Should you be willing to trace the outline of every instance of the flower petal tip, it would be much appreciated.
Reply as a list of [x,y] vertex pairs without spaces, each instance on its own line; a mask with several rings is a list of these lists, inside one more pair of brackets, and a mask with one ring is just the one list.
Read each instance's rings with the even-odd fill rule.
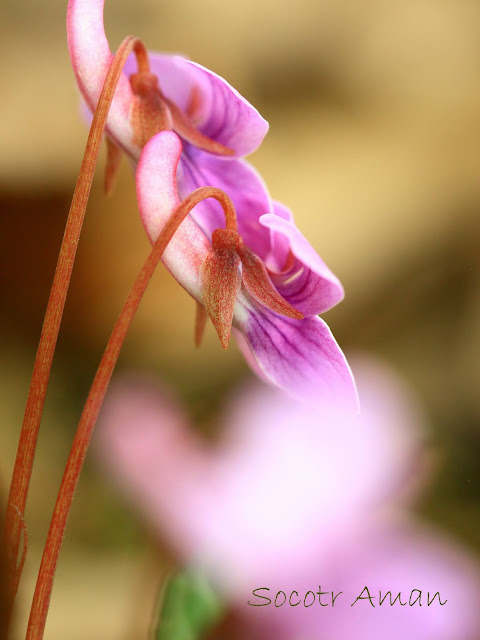
[[258,307],[247,314],[245,323],[242,328],[243,335],[236,329],[236,335],[241,349],[255,372],[261,377],[294,397],[306,399],[313,397],[327,401],[333,397],[338,404],[358,413],[358,396],[352,372],[345,357],[325,322],[315,315],[300,321],[276,314],[265,308]]

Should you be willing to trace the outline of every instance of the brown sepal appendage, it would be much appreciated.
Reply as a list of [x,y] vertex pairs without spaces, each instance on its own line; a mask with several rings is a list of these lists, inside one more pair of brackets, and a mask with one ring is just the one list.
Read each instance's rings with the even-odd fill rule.
[[215,249],[208,254],[202,265],[201,276],[204,286],[204,306],[218,334],[223,349],[227,350],[231,331],[235,303],[241,284],[241,277],[239,269],[240,259],[237,253],[230,249]]

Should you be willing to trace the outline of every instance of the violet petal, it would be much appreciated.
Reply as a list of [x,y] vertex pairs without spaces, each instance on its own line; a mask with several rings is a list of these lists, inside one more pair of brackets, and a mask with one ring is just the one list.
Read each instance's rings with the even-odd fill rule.
[[272,250],[280,256],[273,256],[277,265],[285,261],[286,246],[287,242],[294,259],[293,263],[285,273],[271,274],[272,279],[280,294],[294,307],[306,315],[315,315],[325,312],[340,302],[344,296],[344,291],[340,282],[315,251],[293,222],[277,215],[278,204],[275,202],[275,214],[268,214],[261,216],[259,222],[272,232]]
[[236,314],[241,320],[237,325],[244,337],[235,332],[241,349],[249,363],[253,364],[254,371],[266,380],[294,396],[310,397],[313,390],[319,399],[335,397],[353,407],[358,405],[357,393],[350,367],[326,323],[316,316],[298,320],[280,315],[258,306]]

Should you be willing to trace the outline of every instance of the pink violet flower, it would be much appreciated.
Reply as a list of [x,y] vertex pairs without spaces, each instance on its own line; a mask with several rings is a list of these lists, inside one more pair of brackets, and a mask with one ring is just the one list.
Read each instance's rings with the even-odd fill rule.
[[[252,368],[265,380],[293,394],[300,393],[311,385],[319,395],[341,394],[345,402],[356,405],[357,399],[355,385],[347,362],[325,322],[316,315],[332,307],[343,298],[343,289],[339,281],[296,228],[291,215],[285,207],[277,203],[274,214],[263,214],[262,210],[257,211],[255,226],[259,229],[254,238],[248,229],[242,232],[242,215],[237,212],[239,234],[223,229],[223,219],[213,234],[214,248],[193,217],[184,221],[164,253],[163,261],[174,277],[200,305],[205,305],[225,348],[228,343],[232,322],[238,342]],[[162,132],[151,138],[144,148],[137,169],[137,195],[141,218],[152,243],[180,202],[176,182],[176,169],[181,157],[182,148],[179,138],[172,132]],[[226,246],[232,237],[236,238],[242,247],[236,250]],[[224,257],[229,248],[229,262],[225,264]],[[241,277],[237,270],[241,260]],[[218,237],[223,244],[216,246]],[[221,300],[223,293],[228,300]]]
[[[199,186],[215,186],[228,192],[240,215],[247,217],[249,209],[271,211],[271,202],[267,189],[257,172],[241,158],[255,151],[261,143],[268,130],[268,124],[255,108],[222,78],[204,67],[181,56],[148,52],[149,71],[139,70],[133,55],[129,58],[119,82],[109,114],[106,130],[109,142],[109,163],[114,171],[119,147],[136,162],[144,145],[151,136],[161,130],[175,130],[182,139],[183,151],[178,167],[178,189],[181,200]],[[72,64],[80,91],[90,112],[95,108],[110,64],[113,58],[105,32],[103,21],[104,0],[69,0],[67,16],[68,45]],[[196,209],[197,221],[206,232],[214,230],[221,209],[210,200]]]
[[[112,390],[101,415],[96,443],[104,463],[136,506],[183,561],[203,568],[234,608],[248,631],[245,637],[281,640],[314,639],[368,640],[374,638],[429,640],[475,640],[480,632],[480,619],[476,600],[480,584],[479,565],[455,544],[405,515],[405,503],[418,492],[419,454],[424,450],[423,415],[386,371],[368,366],[356,371],[362,404],[361,415],[340,409],[337,403],[298,403],[267,387],[243,392],[226,415],[225,428],[217,445],[207,444],[188,428],[185,416],[167,396],[142,383],[125,382]],[[253,595],[254,588],[267,587],[259,593],[273,600],[278,591],[293,595],[293,601],[303,600],[307,591],[317,592],[322,587],[330,606],[320,606],[318,594],[314,606],[251,607],[246,602],[264,602]],[[378,605],[378,594],[390,590],[407,605]],[[422,607],[407,604],[414,589],[422,592]],[[364,599],[351,606],[367,585],[376,608]],[[438,590],[445,604],[426,605]],[[331,593],[344,592],[331,607]]]
[[[216,283],[222,278],[231,278],[239,258],[236,252],[229,253],[232,260],[219,264],[218,253],[210,266],[207,258],[213,233],[224,225],[221,205],[210,198],[197,205],[192,212],[193,224],[184,224],[165,256],[165,262],[177,279],[196,300],[222,321],[215,325],[225,348],[232,322],[240,345],[251,365],[266,379],[289,390],[308,379],[325,392],[342,387],[351,402],[356,402],[355,388],[348,366],[327,325],[316,316],[338,303],[344,294],[341,284],[296,228],[290,212],[278,203],[273,203],[260,177],[241,157],[256,150],[269,126],[252,106],[221,78],[204,68],[182,57],[148,53],[149,71],[138,68],[133,57],[128,61],[117,88],[107,122],[107,137],[137,161],[146,142],[159,130],[173,130],[181,136],[182,142],[170,131],[147,147],[137,181],[142,218],[151,240],[155,239],[164,220],[183,199],[199,186],[211,186],[223,189],[232,200],[237,213],[238,231],[243,249],[242,262],[243,287],[238,296],[232,288],[228,308],[218,297],[219,288],[200,281],[198,269],[210,267],[210,281]],[[81,93],[90,111],[96,105],[112,56],[103,25],[104,0],[69,0],[67,20],[68,44],[73,67]],[[170,181],[169,185],[153,176],[160,166]],[[110,143],[110,168],[114,167],[118,154]],[[169,172],[165,162],[175,162],[175,173]],[[230,307],[236,299],[235,311]],[[258,286],[259,276],[264,286]]]

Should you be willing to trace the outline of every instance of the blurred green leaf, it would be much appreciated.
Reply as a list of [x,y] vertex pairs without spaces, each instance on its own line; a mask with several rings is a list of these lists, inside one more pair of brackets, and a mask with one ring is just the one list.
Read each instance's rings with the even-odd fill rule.
[[152,640],[199,640],[207,630],[211,628],[219,619],[223,610],[220,600],[204,576],[191,570],[174,574],[168,581],[164,594],[163,602],[159,610],[158,622]]

